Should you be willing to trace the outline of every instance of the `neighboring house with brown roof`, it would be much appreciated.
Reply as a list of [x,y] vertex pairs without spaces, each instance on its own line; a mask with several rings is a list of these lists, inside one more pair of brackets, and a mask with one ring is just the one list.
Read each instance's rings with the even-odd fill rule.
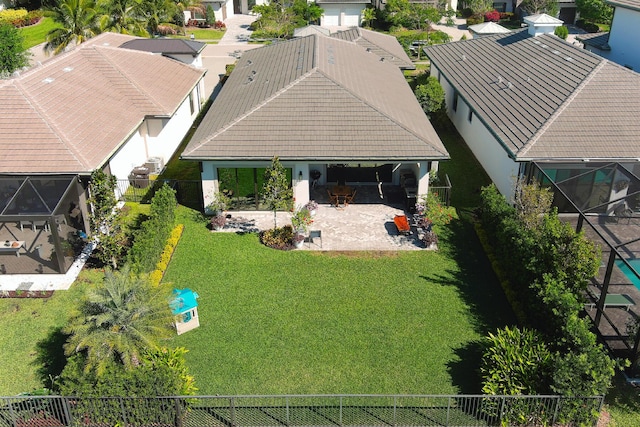
[[126,179],[133,167],[141,165],[150,157],[169,159],[192,124],[205,97],[202,80],[206,71],[154,54],[118,47],[133,37],[110,33],[104,33],[16,77],[0,82],[0,174],[70,174],[88,175],[97,169],[105,169],[120,179]]
[[575,37],[584,44],[585,49],[590,51],[633,70],[640,71],[640,44],[638,41],[638,29],[640,26],[640,0],[607,0],[608,4],[614,7],[614,14],[609,33],[583,35]]
[[271,45],[245,52],[182,154],[181,159],[201,162],[205,206],[218,188],[218,180],[223,170],[267,167],[274,156],[278,156],[285,167],[290,168],[296,203],[304,203],[309,199],[310,171],[321,171],[320,185],[332,180],[332,168],[338,165],[345,174],[345,181],[377,183],[375,176],[363,178],[361,172],[368,166],[380,169],[379,181],[400,184],[400,170],[411,169],[417,178],[419,194],[427,193],[429,170],[437,168],[438,162],[450,158],[445,148],[416,99],[398,66],[355,43],[317,34]]
[[[431,61],[431,74],[438,78],[446,93],[447,112],[456,127],[502,194],[511,195],[515,177],[526,174],[532,161],[542,163],[549,175],[571,177],[609,162],[620,162],[637,175],[640,171],[640,75],[570,44],[555,36],[547,34],[535,37],[525,30],[509,34],[492,36],[424,48]],[[583,183],[581,197],[588,198],[593,190],[593,183]]]

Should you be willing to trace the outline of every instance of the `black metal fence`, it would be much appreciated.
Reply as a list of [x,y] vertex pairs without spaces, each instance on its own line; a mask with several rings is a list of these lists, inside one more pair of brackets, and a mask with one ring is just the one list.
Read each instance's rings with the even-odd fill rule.
[[203,210],[202,182],[198,180],[180,180],[168,179],[150,180],[146,178],[142,179],[117,180],[117,190],[120,200],[131,202],[136,202],[149,203],[158,189],[165,183],[176,191],[176,197],[179,204],[199,210]]
[[604,397],[517,396],[437,395],[283,395],[279,396],[214,396],[135,398],[84,398],[49,396],[0,398],[0,427],[61,427],[66,426],[99,427],[128,426],[171,427],[316,426],[490,426],[517,425],[595,425]]
[[431,194],[436,194],[439,199],[441,203],[447,206],[450,206],[450,202],[452,189],[452,185],[449,178],[447,174],[444,175],[443,183],[437,183],[440,185],[430,185],[428,192]]

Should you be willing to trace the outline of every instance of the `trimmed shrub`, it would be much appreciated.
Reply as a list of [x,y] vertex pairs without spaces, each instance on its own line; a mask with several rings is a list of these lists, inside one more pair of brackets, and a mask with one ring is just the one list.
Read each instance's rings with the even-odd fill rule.
[[12,25],[16,27],[23,26],[26,21],[28,17],[28,12],[24,9],[8,9],[0,11],[0,24],[4,23]]
[[480,14],[475,14],[469,17],[468,17],[466,21],[468,26],[479,24],[484,22],[484,16]]
[[566,40],[569,34],[569,31],[567,27],[563,25],[563,26],[556,27],[555,31],[554,29],[554,34],[564,40]]
[[184,229],[184,225],[179,223],[173,230],[160,257],[160,261],[156,264],[156,268],[150,275],[150,281],[153,286],[158,286],[162,279],[181,236]]
[[282,227],[265,230],[260,235],[260,240],[264,245],[275,249],[284,250],[290,250],[295,248],[292,242],[294,237],[293,228],[289,225],[287,225]]
[[143,273],[149,273],[155,269],[159,259],[165,247],[166,242],[170,235],[175,219],[175,210],[177,203],[175,196],[175,192],[165,184],[156,192],[151,203],[151,211],[149,219],[142,223],[140,228],[134,235],[134,242],[129,254],[129,261],[134,272]]

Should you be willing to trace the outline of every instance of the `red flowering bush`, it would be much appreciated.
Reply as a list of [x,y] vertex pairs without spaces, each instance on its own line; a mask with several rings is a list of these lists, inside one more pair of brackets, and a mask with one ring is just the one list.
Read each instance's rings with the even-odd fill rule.
[[492,11],[486,12],[484,16],[485,20],[485,22],[498,22],[500,19],[500,14],[498,11],[494,10]]

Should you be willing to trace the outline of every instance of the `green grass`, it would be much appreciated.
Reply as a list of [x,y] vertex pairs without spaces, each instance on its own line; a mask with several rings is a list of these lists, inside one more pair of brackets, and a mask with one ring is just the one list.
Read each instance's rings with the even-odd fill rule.
[[45,299],[34,298],[12,299],[0,299],[0,323],[4,329],[0,337],[0,396],[12,395],[22,392],[34,390],[43,386],[38,377],[36,370],[37,343],[48,338],[54,329],[65,325],[71,309],[81,294],[83,288],[82,284],[83,280],[90,280],[100,276],[99,272],[84,271],[79,282],[75,283],[68,291],[57,291],[51,298]]
[[514,321],[469,225],[458,220],[441,236],[441,252],[412,251],[405,253],[380,254],[364,253],[341,254],[300,251],[284,252],[263,247],[254,234],[240,235],[209,232],[203,224],[184,216],[185,230],[164,279],[180,287],[190,287],[199,293],[200,328],[175,338],[171,344],[188,347],[187,361],[202,394],[332,393],[449,393],[477,391],[474,374],[478,366],[475,342],[491,328]]
[[196,41],[211,40],[220,40],[224,36],[225,32],[224,30],[220,30],[203,28],[194,28],[188,27],[186,30],[186,36],[172,36],[172,38],[190,39],[191,34],[195,35],[194,36]]
[[44,17],[38,24],[31,26],[19,29],[20,34],[24,37],[23,48],[28,49],[42,43],[45,42],[45,38],[48,32],[55,28],[61,27],[57,24],[50,18]]

